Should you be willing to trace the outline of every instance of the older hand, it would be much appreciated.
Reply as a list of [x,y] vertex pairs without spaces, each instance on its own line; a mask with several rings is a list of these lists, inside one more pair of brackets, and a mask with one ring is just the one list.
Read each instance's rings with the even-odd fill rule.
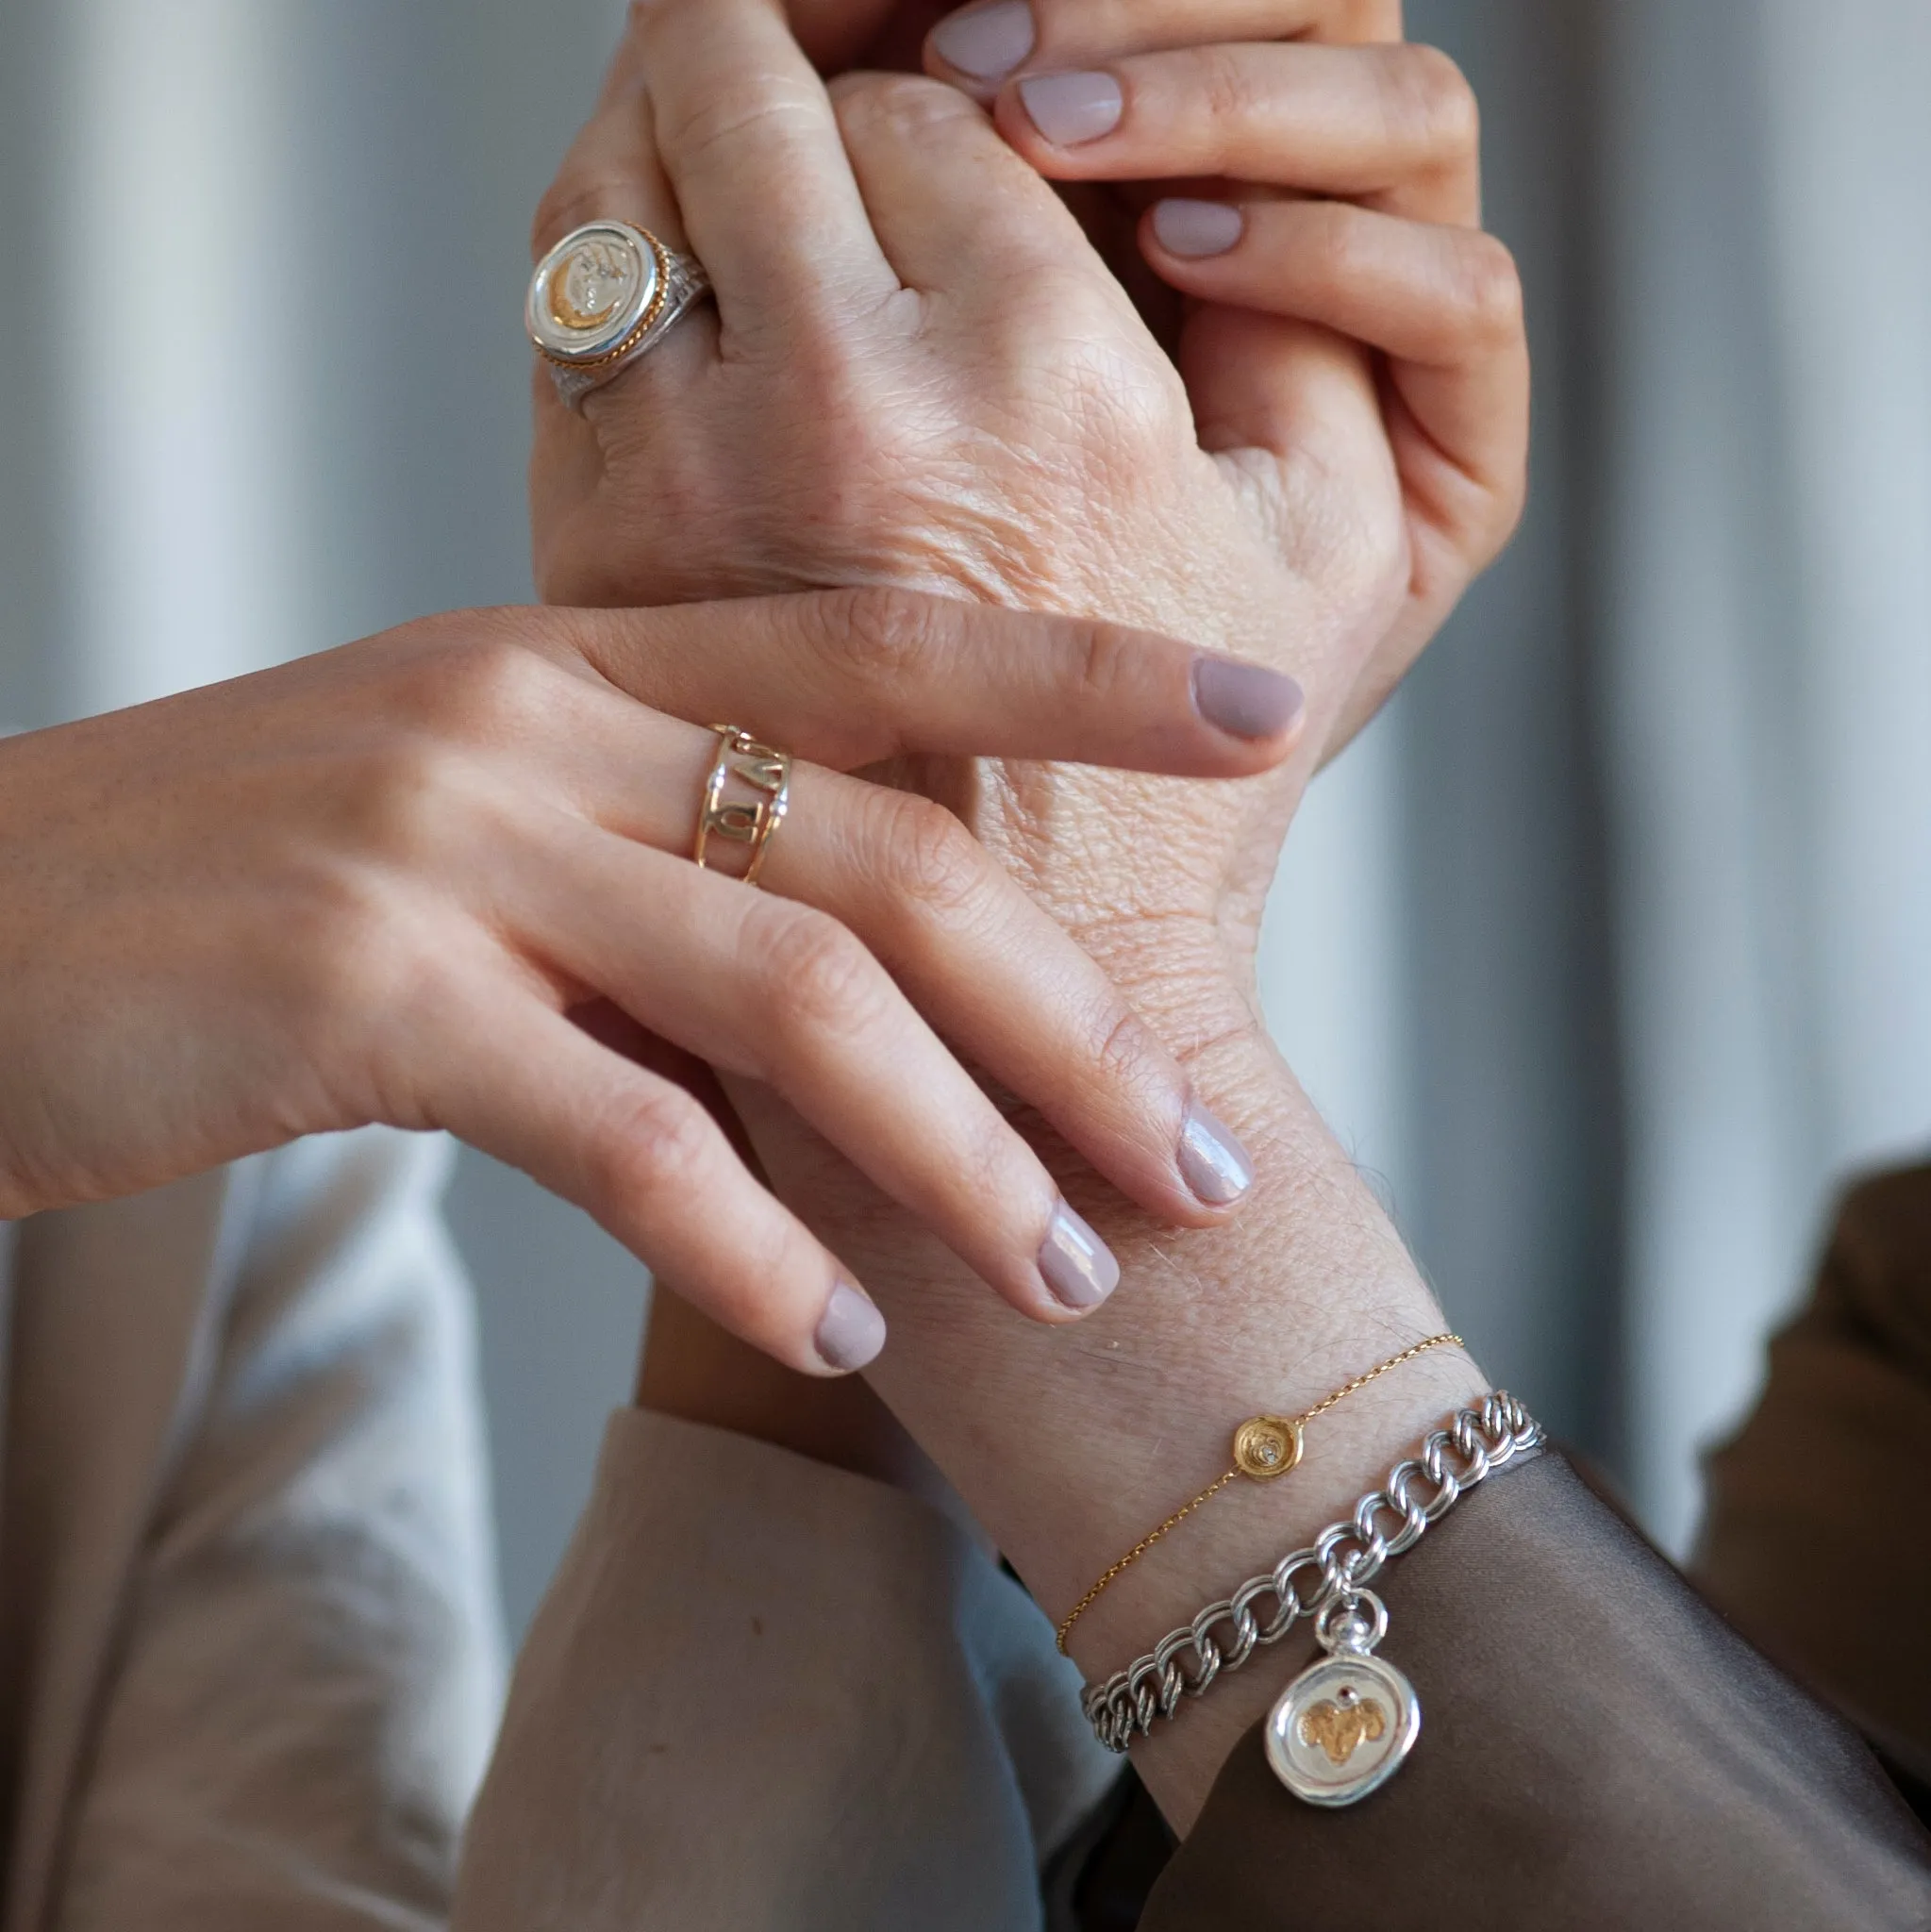
[[[1050,608],[1091,608],[1221,641],[1297,672],[1316,694],[1306,755],[1273,782],[1229,795],[1014,767],[922,768],[914,780],[953,805],[1030,888],[1151,1002],[1179,978],[1239,984],[1291,802],[1318,753],[1358,724],[1509,525],[1519,500],[1526,382],[1504,257],[1477,231],[1317,202],[1370,225],[1381,246],[1312,291],[1268,224],[1290,203],[1257,203],[1240,246],[1223,259],[1161,258],[1172,275],[1223,283],[1187,328],[1183,379],[1056,198],[968,101],[924,81],[871,76],[840,83],[835,110],[766,0],[663,0],[637,10],[604,101],[545,204],[539,242],[593,212],[627,214],[679,238],[678,213],[720,283],[719,318],[699,317],[590,404],[584,422],[541,397],[534,488],[540,572],[550,594],[598,601],[881,576]],[[1266,72],[1224,110],[1190,102],[1168,56],[1138,53],[1214,25],[1191,4],[1143,9],[1123,60],[1153,71],[1134,82],[1119,133],[1059,155],[1032,133],[1031,158],[1065,173],[1171,172],[1216,142],[1273,180],[1385,182],[1370,198],[1473,211],[1474,156],[1440,111],[1420,137],[1386,109],[1406,84],[1383,49],[1245,44],[1227,56]],[[1330,324],[1348,320],[1402,346],[1423,418]],[[1307,4],[1245,4],[1247,30],[1296,31],[1313,17]],[[1321,125],[1296,129],[1334,80],[1306,62],[1345,62],[1355,83]],[[1441,274],[1468,254],[1485,293],[1472,304]],[[1139,939],[1157,929],[1164,970],[1147,969]]]
[[1210,1224],[1238,1192],[1239,1162],[1178,1070],[1091,964],[937,806],[813,765],[795,768],[791,816],[770,845],[762,892],[689,862],[692,828],[718,738],[684,718],[726,717],[837,766],[907,751],[1105,757],[1187,772],[1253,773],[1285,753],[1291,722],[1214,724],[1210,663],[1182,646],[1064,620],[1020,619],[902,593],[856,592],[667,612],[473,612],[429,622],[257,676],[0,745],[0,1214],[129,1193],[304,1134],[373,1123],[453,1129],[578,1202],[730,1328],[802,1370],[850,1369],[877,1352],[883,1324],[833,1257],[754,1179],[686,1083],[698,1061],[774,1089],[860,1171],[1028,1315],[1066,1321],[1110,1290],[1109,1257],[932,1027],[1048,1112],[1093,1162],[1167,1218]]

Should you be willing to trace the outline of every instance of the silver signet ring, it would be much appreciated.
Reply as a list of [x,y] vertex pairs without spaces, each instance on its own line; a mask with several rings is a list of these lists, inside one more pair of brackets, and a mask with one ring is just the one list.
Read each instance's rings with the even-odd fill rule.
[[525,323],[532,343],[548,365],[560,396],[572,408],[580,408],[584,396],[611,380],[654,346],[710,288],[708,277],[695,258],[673,250],[648,231],[617,220],[599,220],[574,229],[546,254],[532,275],[525,305]]

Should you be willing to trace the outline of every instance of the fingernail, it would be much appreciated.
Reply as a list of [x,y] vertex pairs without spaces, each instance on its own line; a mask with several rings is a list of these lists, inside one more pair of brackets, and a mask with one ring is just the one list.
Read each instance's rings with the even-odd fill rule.
[[874,1303],[859,1290],[841,1279],[834,1287],[813,1339],[816,1351],[828,1367],[844,1374],[859,1370],[876,1358],[886,1342],[886,1322]]
[[1110,74],[1103,72],[1074,72],[1033,76],[1021,80],[1018,90],[1024,108],[1040,134],[1047,141],[1062,147],[1088,143],[1110,133],[1120,125],[1124,110],[1124,95],[1119,81]]
[[932,33],[931,47],[946,64],[971,78],[986,84],[1002,80],[1030,55],[1036,41],[1032,10],[1025,0],[995,0],[995,4],[955,14],[941,23]]
[[1230,735],[1250,740],[1266,740],[1284,732],[1299,716],[1306,703],[1303,689],[1295,679],[1265,667],[1205,655],[1195,659],[1192,683],[1195,706],[1203,720]]
[[1228,1205],[1248,1192],[1256,1174],[1251,1158],[1229,1127],[1196,1100],[1189,1105],[1177,1151],[1177,1164],[1189,1189],[1205,1204],[1217,1207]]
[[1154,232],[1160,245],[1175,256],[1186,258],[1205,258],[1228,252],[1240,240],[1244,229],[1244,215],[1240,208],[1224,202],[1174,198],[1157,203],[1153,216]]
[[1098,1307],[1115,1291],[1121,1275],[1117,1258],[1084,1220],[1061,1200],[1057,1207],[1038,1260],[1039,1269],[1052,1293],[1064,1307],[1084,1310]]

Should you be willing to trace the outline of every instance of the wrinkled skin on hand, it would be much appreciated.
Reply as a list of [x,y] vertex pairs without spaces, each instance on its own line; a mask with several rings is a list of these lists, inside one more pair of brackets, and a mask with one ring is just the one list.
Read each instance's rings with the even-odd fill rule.
[[[957,92],[928,80],[861,75],[838,92],[838,119],[900,287],[771,285],[680,330],[575,420],[541,395],[533,491],[540,584],[551,601],[637,604],[840,583],[892,582],[1023,607],[1104,615],[1257,658],[1299,676],[1312,695],[1306,752],[1279,773],[1230,789],[992,761],[930,761],[899,776],[947,804],[1108,968],[1157,1025],[1170,1002],[1179,1038],[1252,1023],[1247,995],[1262,903],[1295,800],[1320,753],[1374,708],[1420,641],[1390,637],[1412,581],[1408,527],[1371,354],[1327,332],[1286,318],[1202,305],[1169,356],[1056,194]],[[624,174],[649,175],[633,144],[613,167],[608,146],[569,165],[540,223],[539,242],[552,241]],[[799,165],[776,184],[748,169],[741,222],[781,229],[816,221],[832,191]],[[819,58],[832,65],[868,12],[900,58],[931,9],[815,9]],[[656,103],[660,143],[722,144],[744,97],[703,127]],[[603,114],[636,118],[649,59]],[[674,218],[661,182],[647,183],[639,210],[661,226]]]

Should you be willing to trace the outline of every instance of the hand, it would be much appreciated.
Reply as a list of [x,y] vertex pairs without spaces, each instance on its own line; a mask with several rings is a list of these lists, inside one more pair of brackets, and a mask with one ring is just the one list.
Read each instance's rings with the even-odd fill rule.
[[[1219,1470],[1224,1428],[1241,1414],[1311,1401],[1379,1355],[1440,1326],[1439,1310],[1372,1194],[1264,1044],[1240,986],[1249,932],[1278,836],[1319,733],[1275,786],[1231,788],[1210,800],[1194,789],[997,768],[981,774],[968,809],[1132,990],[1257,1148],[1261,1174],[1249,1211],[1224,1234],[1187,1236],[1100,1207],[1134,1286],[1073,1344],[986,1316],[956,1293],[954,1266],[816,1141],[767,1107],[747,1115],[779,1191],[873,1261],[903,1334],[874,1379],[1049,1607],[1061,1611],[1107,1561]],[[1351,578],[1350,541],[1386,542],[1400,568],[1396,620],[1420,609],[1403,551],[1411,514],[1370,359],[1253,289],[1253,312],[1223,323],[1231,367],[1279,438],[1233,459],[1272,490],[1280,555],[1298,555],[1340,608],[1376,574]],[[1483,1385],[1464,1357],[1437,1353],[1355,1399],[1316,1444],[1290,1491],[1231,1505],[1122,1580],[1074,1633],[1081,1660],[1108,1669],[1197,1604],[1208,1586],[1248,1574],[1343,1507],[1427,1426]],[[548,228],[604,209],[665,220],[662,187],[613,203],[605,192],[636,193],[639,87],[622,67]],[[1389,672],[1372,608],[1356,625],[1262,640],[1316,688],[1316,720],[1340,735]],[[1271,1689],[1258,1673],[1158,1740],[1142,1767],[1182,1828],[1228,1747]],[[680,384],[705,379],[694,343],[682,371],[666,362],[627,375],[599,411],[599,488],[627,489],[632,464],[686,446],[674,421],[654,444],[648,411],[676,408]],[[1113,547],[1098,591],[1114,608],[1187,575],[1174,545],[1150,552],[1102,489],[1097,515],[1073,514],[1071,564],[1050,585],[1080,580],[1080,544]],[[752,1383],[687,1334],[681,1356],[648,1359],[646,1398],[703,1418],[768,1430],[766,1405],[736,1399]],[[860,1403],[807,1412],[796,1439],[807,1449],[895,1474],[902,1457]],[[979,384],[995,416],[1012,416],[1011,391],[1054,393],[1051,380],[1025,385],[1025,332],[997,316],[959,333],[962,358],[992,341],[1005,354]],[[1077,352],[1088,311],[1030,303],[1024,276],[997,283],[988,305],[1019,304],[1040,357]],[[1212,625],[1240,602],[1240,550],[1207,544],[1193,559],[1199,621]],[[1513,344],[1443,358],[1442,387],[1480,387],[1491,366],[1515,369],[1517,438],[1526,404],[1518,325]],[[1011,182],[991,156],[976,175],[951,152],[906,175],[970,199],[975,181]],[[1048,475],[1087,425],[1041,407],[1034,424]],[[1119,466],[1125,496],[1187,487],[1187,459],[1173,473]],[[659,539],[617,517],[603,537],[649,569]],[[1017,203],[1072,262],[1081,260],[1064,227],[1016,187]],[[813,96],[790,72],[782,125],[815,125]],[[1192,867],[1206,891],[1173,918],[1169,866]],[[833,417],[820,467],[827,476],[862,438]],[[741,119],[757,63],[726,61]],[[1185,797],[1198,799],[1200,838],[1173,837]],[[1004,240],[1003,216],[980,200],[967,216]],[[1512,511],[1503,452],[1495,543]],[[1341,31],[1327,7],[1307,16],[1317,31]],[[560,450],[577,432],[548,413]],[[843,563],[831,525],[830,568]]]
[[1519,279],[1507,248],[1480,228],[1479,111],[1464,76],[1438,49],[1402,43],[1400,0],[1152,0],[1109,11],[1073,0],[992,0],[950,13],[934,0],[789,0],[794,31],[822,70],[924,68],[990,105],[1007,141],[1060,189],[1096,247],[1188,375],[1198,411],[1212,412],[1199,375],[1228,375],[1251,339],[1220,340],[1215,308],[1250,309],[1324,325],[1386,358],[1384,414],[1403,489],[1412,571],[1407,605],[1327,749],[1331,757],[1368,717],[1517,525],[1525,484],[1528,373]]
[[[434,620],[263,675],[0,745],[0,1213],[136,1191],[298,1136],[373,1123],[451,1129],[576,1201],[732,1331],[807,1372],[853,1368],[877,1351],[883,1324],[838,1262],[745,1171],[718,1124],[674,1077],[700,1060],[772,1090],[1026,1314],[1063,1321],[1105,1298],[1110,1259],[931,1026],[1052,1115],[1092,1162],[1169,1219],[1209,1224],[1245,1185],[1238,1150],[1190,1100],[1187,1080],[1095,969],[936,806],[818,766],[794,770],[791,815],[770,845],[762,892],[689,862],[691,829],[718,740],[682,718],[725,716],[838,766],[907,751],[1106,757],[1187,773],[1254,773],[1291,743],[1293,691],[1177,645],[1069,621],[1025,620],[874,591],[658,613],[495,612]],[[1242,705],[1231,732],[1214,722],[1230,676]]]
[[[650,121],[677,115],[668,159],[703,255],[722,255],[722,322],[692,322],[591,404],[587,425],[541,397],[535,483],[540,570],[552,595],[596,599],[878,575],[1158,622],[1291,665],[1320,695],[1305,757],[1272,785],[1233,797],[1175,787],[1092,786],[1061,774],[922,770],[917,780],[950,801],[1050,906],[1131,975],[1133,926],[1157,924],[1174,972],[1241,977],[1281,830],[1309,763],[1365,715],[1514,517],[1526,396],[1519,319],[1495,342],[1496,316],[1436,300],[1442,366],[1417,389],[1457,400],[1430,420],[1481,432],[1468,463],[1497,478],[1487,511],[1436,536],[1422,439],[1397,464],[1370,358],[1322,327],[1221,308],[1196,317],[1193,403],[1090,249],[981,119],[915,81],[853,81],[838,104],[866,202],[839,151],[829,108],[789,42],[757,0],[695,8],[671,1],[638,14],[603,104],[547,201],[539,242],[593,212],[622,212],[678,234]],[[1409,280],[1339,290],[1371,322],[1384,304],[1422,306],[1436,229],[1382,216]],[[1429,143],[1396,134],[1378,158],[1388,179],[1435,171]],[[721,98],[755,133],[705,142],[700,119]],[[1249,8],[1284,32],[1309,21],[1308,8]],[[1473,201],[1473,154],[1437,160]],[[1351,108],[1386,130],[1373,75]],[[1270,56],[1382,59],[1317,47],[1261,47]],[[1208,404],[1211,458],[1199,446],[1191,408]],[[1374,141],[1344,128],[1356,166]],[[1512,409],[1483,401],[1512,383]],[[1159,165],[1140,141],[1130,166]],[[1191,5],[1169,39],[1201,20]]]
[[1252,375],[1240,363],[1260,347],[1241,311],[1294,318],[1362,343],[1381,358],[1383,421],[1401,488],[1409,572],[1405,605],[1346,710],[1329,754],[1370,715],[1519,523],[1525,488],[1529,375],[1520,281],[1507,248],[1481,228],[1479,108],[1461,72],[1438,49],[1402,43],[1395,0],[1159,0],[1114,18],[1074,0],[1042,0],[1017,9],[993,4],[951,16],[926,42],[927,65],[943,72],[948,52],[992,49],[1023,15],[1033,42],[1023,62],[1001,75],[957,76],[991,99],[999,129],[1046,177],[1095,191],[1140,260],[1188,300],[1173,341],[1203,425],[1227,426],[1221,397],[1240,405]]

